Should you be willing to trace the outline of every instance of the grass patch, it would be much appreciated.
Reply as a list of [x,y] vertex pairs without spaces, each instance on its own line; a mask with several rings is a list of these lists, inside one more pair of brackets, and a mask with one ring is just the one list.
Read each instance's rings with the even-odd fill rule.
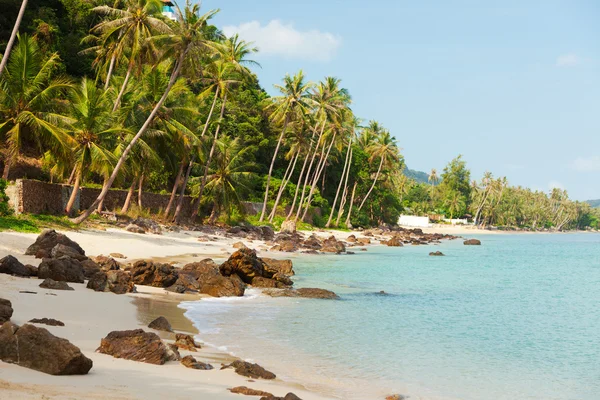
[[30,233],[38,233],[45,229],[76,230],[78,226],[69,221],[68,217],[64,216],[58,216],[39,214],[22,214],[17,216],[12,216],[0,217],[0,231],[12,231]]
[[42,230],[33,222],[29,220],[18,217],[12,216],[7,216],[5,217],[0,217],[0,231],[12,231],[30,233],[37,233]]

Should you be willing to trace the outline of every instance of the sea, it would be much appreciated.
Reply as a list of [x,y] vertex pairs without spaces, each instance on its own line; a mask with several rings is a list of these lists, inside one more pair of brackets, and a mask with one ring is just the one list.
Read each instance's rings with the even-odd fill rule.
[[[478,236],[482,246],[464,246],[461,239],[446,241],[439,245],[401,247],[369,246],[365,252],[353,247],[354,255],[293,255],[295,287],[318,287],[334,290],[341,300],[323,300],[265,297],[256,289],[249,289],[243,298],[206,299],[180,304],[199,330],[198,339],[234,355],[258,363],[277,374],[279,378],[300,385],[334,399],[381,399],[390,394],[402,394],[410,399],[521,400],[600,400],[600,234],[588,233],[563,234],[503,234]],[[429,251],[444,252],[444,257],[429,257]]]

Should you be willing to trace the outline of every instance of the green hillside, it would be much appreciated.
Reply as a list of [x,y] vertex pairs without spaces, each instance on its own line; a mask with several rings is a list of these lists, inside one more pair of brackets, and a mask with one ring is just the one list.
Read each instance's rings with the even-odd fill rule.
[[404,175],[420,183],[429,183],[428,180],[428,174],[422,171],[413,170],[408,168],[405,168],[403,172]]
[[600,199],[595,199],[597,200],[587,200],[586,202],[591,205],[591,206],[596,208],[600,208]]

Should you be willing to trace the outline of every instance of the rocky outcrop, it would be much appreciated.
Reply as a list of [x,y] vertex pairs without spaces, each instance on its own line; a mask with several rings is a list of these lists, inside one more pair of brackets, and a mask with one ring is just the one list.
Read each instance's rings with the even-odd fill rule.
[[200,283],[200,293],[206,294],[215,297],[240,297],[244,295],[245,289],[245,284],[235,273],[229,277],[218,275],[210,277]]
[[352,234],[350,235],[346,238],[346,241],[349,243],[356,243],[357,241],[356,235]]
[[228,365],[222,367],[221,369],[229,368],[233,368],[237,374],[255,379],[265,379],[269,380],[277,378],[275,374],[271,372],[266,370],[262,367],[257,364],[246,362],[241,360],[237,360],[232,363]]
[[135,224],[131,223],[125,227],[126,232],[127,231],[133,233],[141,234],[145,234],[146,232],[143,228]]
[[358,244],[363,245],[367,245],[371,243],[371,239],[370,238],[362,237],[356,240]]
[[101,271],[101,269],[97,263],[90,259],[86,259],[82,261],[80,261],[83,268],[84,276],[87,279],[91,278],[92,276]]
[[0,328],[0,359],[5,362],[11,363],[53,375],[80,375],[87,374],[92,367],[92,361],[81,353],[80,349],[72,344],[68,340],[56,337],[45,329],[27,323],[21,327],[6,321]]
[[25,255],[33,255],[37,258],[50,258],[52,250],[57,244],[61,244],[75,250],[79,255],[85,256],[84,250],[75,242],[70,239],[64,234],[58,233],[54,230],[44,230],[38,237],[34,243],[26,249]]
[[280,233],[296,233],[297,228],[296,223],[296,221],[292,220],[285,220],[281,225]]
[[201,345],[195,342],[192,336],[187,334],[176,334],[176,339],[175,343],[174,343],[177,348],[189,351],[195,352],[198,350],[197,349],[201,348]]
[[264,391],[252,389],[244,386],[240,386],[236,387],[227,389],[232,393],[236,394],[240,394],[250,396],[258,396],[273,397],[273,394]]
[[481,241],[477,239],[467,239],[469,240],[465,240],[463,244],[466,245],[481,245]]
[[101,255],[96,257],[95,257],[94,261],[102,270],[106,271],[113,270],[117,270],[121,269],[121,264],[114,259],[114,258]]
[[346,251],[345,246],[343,242],[338,240],[333,235],[323,241],[322,244],[321,251],[324,252],[334,253],[339,254]]
[[5,322],[9,321],[13,314],[13,311],[12,304],[9,300],[0,298],[0,324],[2,324]]
[[402,240],[398,237],[393,237],[386,242],[384,243],[389,247],[402,247],[403,245]]
[[64,256],[57,259],[51,259],[45,258],[40,264],[38,268],[38,277],[41,279],[50,278],[56,281],[63,281],[77,283],[84,283],[84,270],[79,260]]
[[287,287],[290,286],[282,282],[272,279],[261,277],[254,277],[251,282],[252,286],[262,288],[280,288],[282,289]]
[[131,274],[127,271],[116,270],[110,270],[107,272],[101,271],[92,276],[88,282],[87,287],[89,289],[100,292],[111,292],[116,294],[135,293],[136,289],[134,284],[131,278]]
[[211,259],[205,259],[198,262],[191,263],[187,264],[179,270],[179,275],[185,274],[186,275],[191,275],[193,278],[198,279],[202,277],[213,276],[219,274],[219,266]]
[[27,277],[31,276],[30,270],[18,260],[18,259],[11,255],[8,255],[0,260],[0,273],[8,274],[23,277]]
[[293,393],[288,393],[283,397],[279,397],[271,395],[272,396],[265,396],[260,398],[260,400],[303,400]]
[[181,364],[188,368],[196,369],[201,370],[212,370],[213,366],[209,364],[197,361],[193,356],[189,355],[188,355],[181,360]]
[[148,326],[149,328],[157,330],[171,332],[173,331],[171,325],[165,317],[161,316],[151,322]]
[[272,240],[275,234],[272,228],[268,226],[254,226],[249,225],[245,226],[235,226],[230,228],[226,231],[225,235],[229,237],[234,237],[245,238],[251,240]]
[[219,270],[222,275],[227,277],[236,274],[241,278],[243,282],[250,284],[255,277],[262,277],[264,273],[264,264],[261,259],[258,258],[255,250],[245,248],[241,248],[230,256],[228,260],[223,263],[219,268]]
[[323,246],[322,247],[321,240],[314,234],[312,234],[312,235],[302,242],[302,247],[307,249],[314,250],[321,250]]
[[46,278],[39,286],[39,287],[47,289],[58,290],[73,290],[75,289],[71,287],[64,281],[56,281],[50,278]]
[[141,329],[136,330],[118,331],[111,332],[102,340],[97,352],[113,356],[113,357],[159,365],[162,365],[168,361],[176,360],[177,358],[173,351],[167,347],[155,333],[146,332]]
[[55,319],[49,318],[35,318],[28,321],[31,323],[43,324],[51,326],[65,326],[65,324],[61,321]]
[[440,251],[434,251],[436,252],[431,252],[430,251],[429,256],[446,256]]
[[285,289],[281,290],[269,289],[263,291],[263,293],[272,297],[300,297],[316,299],[339,299],[339,296],[333,292],[328,290],[316,288],[302,288],[298,289]]
[[61,243],[59,243],[51,249],[50,256],[52,258],[59,258],[65,256],[82,261],[88,259],[88,257],[81,253],[73,247],[68,246]]
[[149,261],[140,260],[135,263],[131,269],[132,279],[135,284],[165,288],[173,285],[178,280],[178,273],[176,268],[168,264],[156,263]]
[[142,233],[162,234],[162,229],[159,224],[154,221],[150,219],[142,218],[138,218],[130,222],[130,223],[126,228],[127,231],[137,233]]

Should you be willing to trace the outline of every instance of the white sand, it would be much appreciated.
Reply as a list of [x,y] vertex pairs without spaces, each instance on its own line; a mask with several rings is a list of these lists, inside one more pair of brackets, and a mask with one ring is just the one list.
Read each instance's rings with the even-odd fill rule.
[[[42,326],[57,336],[67,339],[80,348],[85,355],[93,360],[94,366],[87,376],[53,376],[14,365],[0,362],[0,399],[194,399],[212,400],[254,398],[229,393],[226,389],[235,386],[245,386],[270,392],[278,396],[293,392],[305,400],[318,400],[328,398],[278,380],[249,382],[230,369],[220,370],[220,363],[229,357],[206,347],[195,353],[181,352],[183,356],[191,354],[201,361],[211,362],[216,369],[209,371],[190,370],[175,361],[159,366],[115,358],[94,352],[102,339],[112,330],[145,328],[151,313],[165,315],[171,322],[175,330],[188,332],[192,330],[188,321],[182,318],[182,311],[176,308],[177,301],[187,298],[172,294],[160,294],[161,290],[137,286],[141,294],[119,295],[108,293],[98,293],[85,288],[84,284],[69,284],[75,291],[57,291],[39,288],[40,280],[14,277],[0,273],[0,297],[10,299],[14,309],[13,322],[20,325],[33,318],[54,318],[64,322],[64,327]],[[99,231],[65,232],[69,237],[79,243],[88,255],[108,254],[112,252],[124,253],[129,259],[185,256],[181,258],[218,256],[225,257],[234,250],[230,245],[240,240],[221,239],[217,242],[203,243],[196,241],[200,233],[159,235],[140,235],[111,229],[105,232]],[[6,232],[0,232],[0,258],[10,253],[25,263],[38,265],[40,260],[22,254],[38,235]],[[133,303],[155,298],[161,303],[150,303],[145,312]],[[164,339],[175,339],[172,334],[160,333]],[[247,244],[253,247],[262,243],[255,241]],[[33,291],[38,294],[18,293],[24,290]]]

